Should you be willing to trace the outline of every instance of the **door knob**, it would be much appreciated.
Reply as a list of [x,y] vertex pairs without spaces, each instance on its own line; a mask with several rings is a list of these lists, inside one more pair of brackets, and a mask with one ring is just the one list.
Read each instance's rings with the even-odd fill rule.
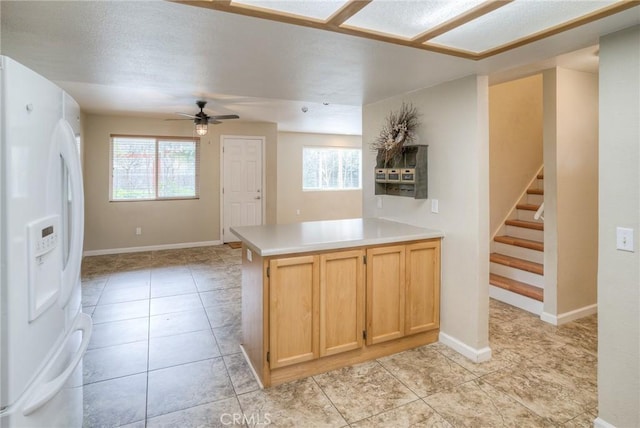
[[256,196],[254,199],[258,200],[262,198],[260,196]]

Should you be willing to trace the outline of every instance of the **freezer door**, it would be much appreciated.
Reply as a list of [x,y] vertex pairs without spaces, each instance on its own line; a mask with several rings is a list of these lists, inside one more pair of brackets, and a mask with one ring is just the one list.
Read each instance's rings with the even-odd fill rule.
[[[84,210],[79,208],[78,204],[83,205],[82,201],[78,197],[74,197],[73,191],[74,183],[72,182],[73,174],[67,164],[68,161],[73,163],[73,159],[66,160],[61,156],[62,168],[62,217],[61,221],[65,222],[67,232],[62,238],[63,266],[68,266],[73,233],[83,233],[77,218],[74,218],[74,211],[80,211],[75,216],[84,215]],[[63,91],[63,118],[70,126],[74,134],[75,144],[79,157],[80,170],[82,170],[82,141],[81,110],[79,104],[67,93]],[[71,291],[66,301],[65,314],[66,325],[70,326],[78,313],[81,309],[81,293],[80,278],[78,277],[75,282],[75,287],[71,281],[67,285]],[[61,303],[64,303],[66,293],[65,289],[61,298]],[[74,222],[76,228],[74,231]]]
[[[81,117],[81,112],[80,107],[76,101],[69,95],[63,91],[63,118],[72,128],[75,139],[76,146],[81,164],[82,164]],[[63,204],[62,209],[62,218],[66,223],[70,232],[72,220],[71,214],[73,198],[68,168],[64,160],[62,160],[62,200]],[[62,237],[63,263],[67,262],[69,254],[69,248],[71,233],[69,232]]]
[[[3,319],[0,344],[2,364],[0,379],[2,386],[0,408],[8,406],[17,400],[59,350],[66,336],[64,311],[58,303],[63,289],[53,293],[45,282],[61,284],[62,260],[61,246],[47,240],[56,226],[64,230],[64,224],[57,226],[54,219],[50,226],[37,227],[50,220],[61,216],[61,194],[60,149],[53,140],[54,131],[62,117],[61,89],[29,69],[5,57],[0,57],[2,94],[1,159],[3,207],[2,238],[2,308]],[[38,269],[39,250],[34,243],[39,239],[55,247],[47,254],[47,262],[54,260],[58,267],[51,272],[40,272],[43,283],[34,281],[35,291],[30,290],[30,268]],[[46,296],[38,301],[38,290],[43,290]],[[35,307],[29,300],[37,300]],[[58,295],[56,299],[51,298],[52,293]]]
[[77,148],[75,134],[69,123],[61,118],[54,131],[52,142],[58,147],[62,163],[63,178],[69,178],[61,182],[61,195],[67,196],[61,202],[60,209],[67,218],[64,222],[67,227],[64,235],[68,238],[67,252],[62,258],[61,292],[59,298],[60,306],[64,308],[68,305],[73,290],[79,286],[84,232],[84,197],[81,165]]
[[83,412],[82,366],[81,361],[90,340],[92,327],[91,317],[80,312],[75,319],[71,329],[63,344],[53,356],[35,381],[19,399],[16,403],[0,415],[0,427],[6,428],[47,427],[69,428],[82,426]]

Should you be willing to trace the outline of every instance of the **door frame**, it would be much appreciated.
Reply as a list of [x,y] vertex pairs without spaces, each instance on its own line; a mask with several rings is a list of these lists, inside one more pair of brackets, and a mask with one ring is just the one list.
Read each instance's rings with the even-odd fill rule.
[[219,216],[220,220],[219,229],[220,242],[224,245],[224,194],[223,190],[225,185],[224,178],[224,143],[225,139],[253,139],[261,141],[262,173],[261,180],[261,205],[262,215],[261,224],[265,224],[267,192],[266,189],[266,136],[250,136],[244,135],[222,134],[220,137],[219,149],[220,159],[219,167],[220,173],[219,189],[220,205],[220,211]]

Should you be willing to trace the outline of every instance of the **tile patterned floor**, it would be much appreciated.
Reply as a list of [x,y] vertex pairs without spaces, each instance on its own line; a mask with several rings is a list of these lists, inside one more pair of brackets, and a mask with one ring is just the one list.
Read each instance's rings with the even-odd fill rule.
[[214,427],[218,426],[353,427],[590,427],[597,416],[596,354],[597,350],[597,319],[595,315],[558,328],[541,322],[537,317],[494,300],[490,301],[490,337],[493,359],[477,365],[438,343],[260,391],[240,351],[240,250],[218,245],[213,247],[89,257],[83,260],[83,310],[94,317],[94,333],[84,363],[84,426],[89,427]]

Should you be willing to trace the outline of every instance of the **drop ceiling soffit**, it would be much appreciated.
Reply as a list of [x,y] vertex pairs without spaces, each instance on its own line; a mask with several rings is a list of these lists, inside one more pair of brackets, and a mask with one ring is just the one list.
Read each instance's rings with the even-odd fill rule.
[[207,0],[203,1],[177,1],[177,3],[346,34],[420,49],[473,60],[481,60],[592,22],[640,5],[640,0],[432,0],[425,1],[407,0],[319,0],[307,1],[273,0]]

